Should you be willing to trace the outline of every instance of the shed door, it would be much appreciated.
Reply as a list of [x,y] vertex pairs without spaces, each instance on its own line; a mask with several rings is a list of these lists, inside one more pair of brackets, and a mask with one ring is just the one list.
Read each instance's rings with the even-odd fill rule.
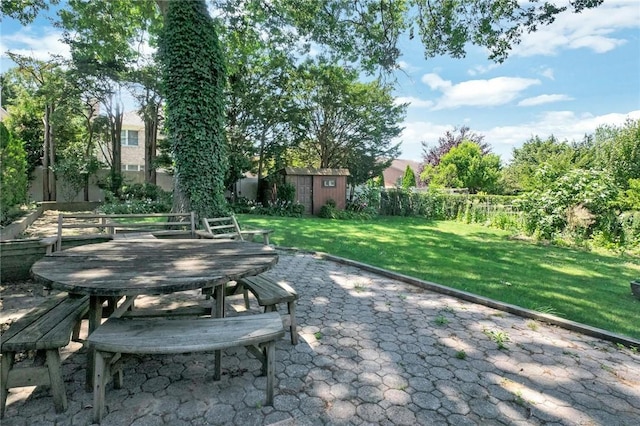
[[298,184],[297,187],[297,201],[305,207],[305,214],[312,214],[313,210],[312,195],[312,186],[313,176],[298,176],[297,179]]

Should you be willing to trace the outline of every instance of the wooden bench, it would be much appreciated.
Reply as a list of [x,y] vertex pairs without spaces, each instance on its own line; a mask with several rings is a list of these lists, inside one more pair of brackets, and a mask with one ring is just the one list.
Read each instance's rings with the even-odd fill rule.
[[262,229],[253,229],[249,230],[240,228],[236,218],[232,214],[232,216],[212,218],[202,218],[203,230],[197,231],[197,236],[201,238],[226,239],[237,239],[243,241],[246,239],[250,241],[256,236],[261,235],[263,238],[263,242],[265,245],[269,245],[269,236],[274,230]]
[[[266,405],[273,405],[273,400],[275,373],[275,341],[284,336],[283,322],[277,313],[264,313],[266,314],[221,318],[169,319],[143,320],[139,319],[110,318],[90,335],[85,343],[95,351],[93,421],[99,423],[104,415],[105,407],[105,387],[116,370],[119,370],[119,354],[175,354],[191,352],[214,352],[214,380],[219,380],[221,375],[221,350],[233,347],[245,346],[263,362],[263,372],[267,375],[266,396]],[[116,388],[122,385],[121,370],[113,383]]]
[[[77,297],[61,293],[51,297],[43,303],[13,323],[1,337],[0,393],[1,413],[3,417],[9,388],[44,385],[50,385],[56,411],[61,412],[67,410],[67,399],[62,374],[59,349],[68,345],[73,331],[74,339],[78,338],[80,322],[89,309],[89,296]],[[34,366],[14,368],[15,354],[24,351],[36,351]]]
[[[56,239],[56,251],[62,250],[63,229],[94,229],[112,239],[117,238],[153,238],[153,236],[174,236],[186,235],[191,238],[196,238],[195,212],[187,213],[165,213],[143,214],[58,214],[58,227]],[[151,221],[146,220],[162,218],[165,220]],[[183,228],[182,230],[170,228]]]
[[[279,283],[259,274],[258,276],[246,277],[239,280],[238,284],[244,291],[249,290],[256,298],[260,306],[264,306],[266,312],[273,312],[277,311],[277,304],[282,303],[287,303],[288,314],[285,318],[289,323],[291,338],[291,343],[295,346],[298,342],[296,317],[295,314],[295,304],[298,296],[295,290],[285,283]],[[245,303],[247,302],[245,297]]]

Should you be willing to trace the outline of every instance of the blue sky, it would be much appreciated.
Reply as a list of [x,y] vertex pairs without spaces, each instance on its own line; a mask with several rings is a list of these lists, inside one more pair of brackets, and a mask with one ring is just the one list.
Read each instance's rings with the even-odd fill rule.
[[[401,138],[402,158],[421,160],[421,140],[434,145],[439,137],[455,126],[468,126],[472,131],[484,135],[491,148],[507,162],[513,150],[535,135],[545,138],[552,134],[561,140],[581,140],[585,134],[591,134],[601,124],[621,125],[627,117],[640,119],[640,0],[606,0],[601,7],[578,14],[560,15],[553,24],[525,37],[503,64],[496,64],[486,59],[487,55],[482,49],[471,47],[465,59],[435,58],[425,59],[419,41],[402,40],[401,72],[397,73],[397,101],[410,103]],[[0,42],[0,70],[4,71],[12,65],[3,53],[7,50],[46,59],[50,53],[68,54],[67,46],[59,41],[60,35],[44,16],[25,28],[11,19],[2,19]]]

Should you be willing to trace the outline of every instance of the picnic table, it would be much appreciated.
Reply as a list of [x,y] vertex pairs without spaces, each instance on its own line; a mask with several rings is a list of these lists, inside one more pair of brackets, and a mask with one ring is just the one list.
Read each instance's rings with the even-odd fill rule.
[[[75,247],[48,255],[34,264],[32,268],[32,276],[47,287],[75,294],[90,296],[89,319],[89,334],[97,329],[103,316],[103,303],[108,298],[121,298],[125,295],[126,299],[116,310],[117,316],[130,307],[136,296],[167,294],[188,290],[214,288],[216,304],[216,316],[224,317],[224,284],[267,271],[277,263],[278,256],[273,248],[257,243],[230,241],[194,239],[146,239],[134,240],[128,239]],[[93,378],[92,366],[93,356],[90,350],[87,377],[87,387],[91,386]]]

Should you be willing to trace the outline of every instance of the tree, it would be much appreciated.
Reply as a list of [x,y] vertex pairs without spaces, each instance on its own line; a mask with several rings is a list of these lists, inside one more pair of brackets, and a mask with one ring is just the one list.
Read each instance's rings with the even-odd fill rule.
[[415,174],[412,168],[408,165],[406,166],[405,172],[402,179],[402,188],[407,189],[411,188],[416,186],[416,179]]
[[601,126],[596,129],[595,140],[596,164],[600,167],[609,170],[617,185],[624,190],[628,188],[630,179],[640,179],[640,120],[633,120],[629,119],[621,126]]
[[326,168],[349,168],[351,172],[350,180],[353,185],[358,185],[379,174],[379,169],[387,166],[389,161],[397,157],[400,146],[391,141],[403,131],[399,124],[404,117],[406,105],[395,105],[390,87],[376,81],[365,83],[359,82],[357,71],[321,62],[317,64],[308,62],[301,67],[302,88],[299,92],[301,107],[306,113],[306,139],[299,147],[301,161],[307,166]]
[[[370,72],[379,69],[388,71],[396,68],[400,52],[397,46],[400,36],[407,31],[412,39],[416,29],[424,45],[426,58],[447,53],[454,57],[464,57],[468,43],[488,48],[490,58],[500,62],[506,57],[511,47],[519,42],[523,33],[535,31],[539,25],[548,25],[559,14],[568,10],[578,13],[584,9],[599,6],[603,0],[574,0],[567,6],[550,3],[484,0],[464,1],[438,0],[357,0],[353,1],[335,0],[284,0],[276,2],[266,2],[259,0],[223,0],[216,4],[220,9],[232,11],[240,19],[252,19],[251,25],[262,23],[265,35],[276,38],[286,34],[298,36],[302,48],[308,51],[312,44],[323,50],[326,57],[354,64]],[[156,0],[164,16],[164,34],[184,34],[186,39],[196,37],[195,33],[188,34],[203,18],[187,11],[192,7],[200,9],[199,14],[208,17],[204,1],[191,2],[171,2],[167,0]],[[44,0],[8,1],[0,2],[0,10],[5,15],[14,17],[26,23],[32,21],[38,12],[50,4]],[[183,89],[191,88],[192,99],[183,106],[196,111],[213,96],[218,96],[218,91],[193,90],[201,85],[202,73],[187,74],[191,76],[183,79]],[[224,185],[198,185],[187,189],[190,182],[178,186],[191,193],[193,202],[200,206],[212,190],[223,191]],[[133,2],[113,0],[114,7],[131,15],[148,8],[149,0]],[[215,144],[214,169],[226,176],[226,153],[223,144]],[[120,26],[119,30],[102,36],[116,38],[140,27],[135,25],[129,26],[129,20],[109,19]],[[175,138],[170,134],[176,151],[193,151],[199,140]],[[223,121],[225,112],[222,108],[215,108],[215,115],[210,121],[211,127],[205,134],[216,134]],[[175,67],[183,58],[180,49],[168,49],[163,63]],[[194,175],[204,166],[196,162],[190,165],[178,172]],[[169,117],[167,119],[184,128],[193,123],[180,121],[188,116]],[[198,18],[197,24],[179,18],[179,13]],[[165,73],[165,85],[173,87],[176,82],[167,80],[178,75]],[[201,51],[203,46],[193,43],[194,51]],[[208,44],[209,31],[205,29],[203,35]],[[171,10],[181,11],[169,19]],[[96,38],[95,43],[106,43],[105,39]],[[194,68],[189,62],[180,62],[189,68]],[[110,3],[103,0],[85,3]],[[214,197],[222,198],[222,192]],[[50,0],[53,5],[59,0]]]
[[512,160],[503,173],[504,179],[513,192],[529,191],[546,187],[574,167],[574,161],[577,151],[566,142],[560,142],[553,135],[543,140],[539,136],[535,136],[528,140],[519,148],[514,148],[512,152]]
[[204,0],[184,2],[166,2],[165,23],[161,38],[160,59],[163,73],[164,91],[166,95],[167,123],[168,134],[175,163],[174,206],[175,211],[194,210],[199,217],[223,216],[227,209],[224,194],[224,179],[228,169],[227,150],[224,132],[224,93],[225,75],[224,62],[214,22],[209,15]]
[[42,121],[44,125],[42,156],[43,178],[43,201],[56,201],[56,177],[54,171],[56,156],[56,131],[54,117],[58,105],[66,100],[67,92],[65,85],[64,73],[60,66],[59,60],[54,58],[48,61],[43,61],[9,52],[6,54],[17,64],[21,72],[26,75],[33,86],[35,95],[42,100]]
[[464,141],[472,141],[480,146],[484,154],[490,153],[490,148],[488,144],[484,143],[484,136],[470,131],[468,126],[461,127],[454,127],[453,131],[448,131],[438,139],[438,144],[435,146],[430,146],[427,141],[421,141],[422,149],[423,161],[421,165],[421,171],[428,165],[434,167],[438,165],[442,157],[446,154],[453,148],[458,146]]
[[132,2],[124,0],[96,1],[69,0],[69,9],[63,9],[59,12],[60,26],[64,29],[63,38],[70,47],[74,71],[78,80],[82,82],[81,86],[96,100],[102,104],[104,112],[108,118],[110,146],[108,153],[108,160],[111,169],[109,186],[112,192],[118,194],[122,185],[121,162],[121,133],[124,108],[120,92],[130,77],[128,74],[138,54],[133,45],[142,42],[148,28],[158,20],[153,1],[147,0]]
[[26,153],[23,147],[23,142],[12,135],[2,122],[0,123],[0,223],[4,223],[10,209],[26,201],[27,195],[27,168]]
[[457,188],[467,188],[473,194],[482,191],[492,193],[496,191],[500,173],[500,158],[493,154],[483,154],[480,146],[476,143],[469,141],[464,141],[458,146],[453,148],[441,158],[440,163],[435,167],[430,166],[425,169],[423,179],[429,181],[432,185]]
[[154,62],[149,62],[148,64],[130,73],[130,77],[133,81],[129,89],[137,101],[140,107],[138,111],[142,118],[144,123],[145,147],[145,162],[144,166],[145,178],[146,183],[156,184],[157,180],[156,169],[156,153],[158,149],[158,134],[162,117],[161,111],[163,102],[161,74],[159,66]]
[[32,87],[28,82],[29,78],[17,68],[12,68],[2,75],[3,103],[10,113],[6,119],[5,124],[14,137],[24,142],[24,148],[27,153],[27,172],[30,180],[34,171],[42,162],[43,134],[42,112],[43,108]]

